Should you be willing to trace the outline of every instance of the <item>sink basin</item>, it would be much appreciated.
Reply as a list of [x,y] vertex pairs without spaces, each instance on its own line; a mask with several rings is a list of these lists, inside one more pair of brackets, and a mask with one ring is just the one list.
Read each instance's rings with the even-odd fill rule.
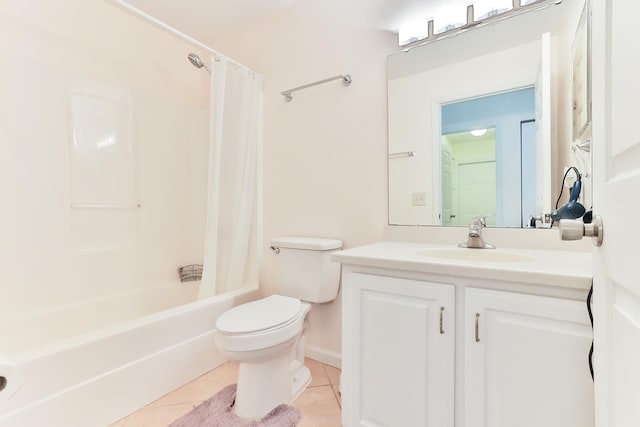
[[443,259],[485,263],[516,263],[531,262],[535,259],[526,255],[490,249],[477,249],[455,248],[435,248],[433,249],[423,249],[415,251],[417,255]]

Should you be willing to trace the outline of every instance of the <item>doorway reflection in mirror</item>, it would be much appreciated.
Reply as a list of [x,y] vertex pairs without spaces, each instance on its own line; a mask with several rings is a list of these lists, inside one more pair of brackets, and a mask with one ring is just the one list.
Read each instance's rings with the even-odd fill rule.
[[445,104],[441,106],[441,157],[439,165],[434,165],[434,169],[439,169],[441,178],[441,225],[465,226],[474,217],[487,216],[487,226],[520,227],[527,226],[529,215],[535,215],[536,193],[536,175],[535,88],[526,88],[517,90]]

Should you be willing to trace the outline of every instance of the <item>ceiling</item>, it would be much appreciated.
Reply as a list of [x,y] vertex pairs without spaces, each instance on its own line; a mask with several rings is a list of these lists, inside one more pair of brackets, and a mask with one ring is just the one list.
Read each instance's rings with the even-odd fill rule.
[[160,20],[186,34],[205,43],[210,43],[230,32],[237,30],[271,14],[277,13],[291,7],[304,7],[310,5],[322,8],[336,14],[336,19],[353,23],[360,26],[396,32],[403,23],[418,19],[429,19],[449,8],[465,7],[474,0],[294,0],[126,0],[125,2]]

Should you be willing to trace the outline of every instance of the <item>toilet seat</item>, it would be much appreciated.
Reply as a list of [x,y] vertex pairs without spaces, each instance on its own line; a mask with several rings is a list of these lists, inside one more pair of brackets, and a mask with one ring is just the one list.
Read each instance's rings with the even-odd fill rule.
[[223,333],[230,334],[244,334],[262,331],[277,327],[289,322],[297,315],[300,310],[301,303],[299,299],[280,295],[272,295],[266,298],[254,301],[237,306],[229,310],[219,317],[216,323],[216,328]]
[[298,299],[279,295],[272,296],[235,307],[220,316],[216,323],[216,343],[223,350],[235,352],[258,350],[276,346],[294,338],[301,331],[304,319],[310,308],[310,304],[302,302]]

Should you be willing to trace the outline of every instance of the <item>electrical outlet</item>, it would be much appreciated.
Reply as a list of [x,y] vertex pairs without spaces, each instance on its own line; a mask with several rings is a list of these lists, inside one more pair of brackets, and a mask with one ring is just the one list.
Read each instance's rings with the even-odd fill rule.
[[426,192],[416,192],[412,193],[412,205],[415,206],[426,206]]

